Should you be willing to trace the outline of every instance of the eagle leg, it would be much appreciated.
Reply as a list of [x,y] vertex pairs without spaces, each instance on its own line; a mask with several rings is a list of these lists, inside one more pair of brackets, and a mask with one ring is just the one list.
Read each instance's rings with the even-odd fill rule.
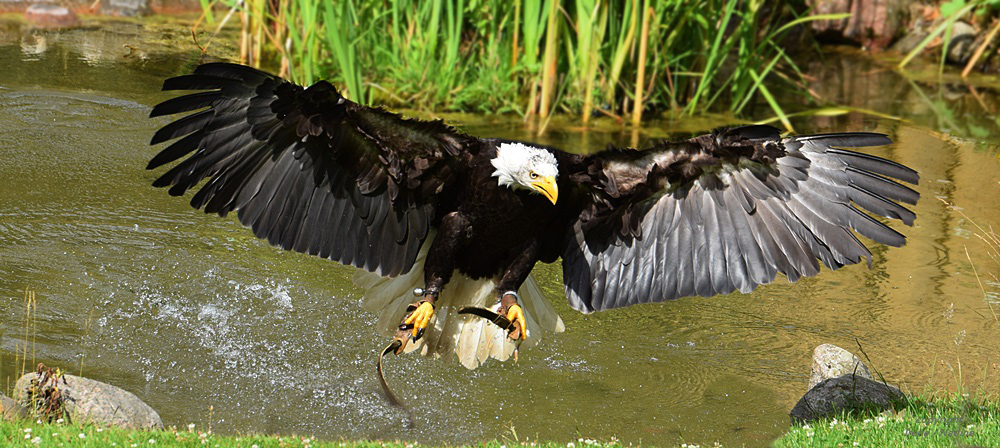
[[435,304],[438,294],[437,290],[431,289],[422,289],[418,288],[413,291],[416,296],[424,296],[421,301],[410,304],[407,308],[407,314],[404,318],[401,327],[412,328],[412,340],[416,341],[421,338],[434,315]]
[[522,308],[518,303],[518,297],[515,291],[507,291],[503,293],[500,302],[500,307],[497,314],[504,316],[509,320],[511,324],[508,328],[508,337],[515,340],[526,339],[527,335],[526,326],[526,319]]

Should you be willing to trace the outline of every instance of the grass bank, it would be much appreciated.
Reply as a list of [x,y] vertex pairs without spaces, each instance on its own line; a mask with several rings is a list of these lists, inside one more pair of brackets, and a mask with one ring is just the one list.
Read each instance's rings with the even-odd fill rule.
[[[307,436],[268,436],[262,435],[222,436],[193,427],[152,431],[118,429],[90,424],[73,424],[0,421],[0,447],[56,447],[75,448],[140,447],[167,447],[276,448],[388,447],[411,448],[420,444],[412,442],[365,440],[320,441]],[[497,448],[508,446],[564,447],[569,445],[553,443],[510,439],[487,441],[474,445],[478,447]],[[616,442],[605,443],[587,439],[582,439],[572,444],[581,447],[611,447],[622,446]]]
[[[897,411],[887,411],[882,413],[864,412],[848,414],[803,425],[795,425],[782,437],[774,443],[774,447],[851,446],[873,447],[878,446],[933,447],[950,446],[1000,446],[1000,403],[988,400],[975,400],[959,394],[942,398],[912,398]],[[226,448],[275,447],[285,448],[360,447],[412,447],[420,444],[400,441],[356,440],[322,441],[306,436],[220,435],[191,426],[186,428],[151,431],[117,429],[90,424],[77,424],[0,421],[0,445],[15,447],[57,446],[70,448],[125,447],[200,447],[205,446]],[[622,446],[616,439],[606,443],[583,438],[571,444],[512,439],[484,441],[473,446],[493,448],[512,446],[565,447],[615,447]]]
[[990,400],[977,400],[957,394],[941,398],[912,397],[897,411],[888,411],[881,413],[861,412],[818,421],[804,425],[794,425],[787,434],[774,442],[776,447],[828,446],[859,446],[864,447],[887,446],[902,447],[983,446],[1000,446],[1000,403]]

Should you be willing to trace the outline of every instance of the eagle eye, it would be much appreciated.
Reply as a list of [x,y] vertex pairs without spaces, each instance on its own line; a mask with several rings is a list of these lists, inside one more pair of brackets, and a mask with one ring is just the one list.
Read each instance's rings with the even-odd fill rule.
[[529,174],[531,179],[535,179],[538,178],[538,174],[536,172],[532,171],[531,170]]

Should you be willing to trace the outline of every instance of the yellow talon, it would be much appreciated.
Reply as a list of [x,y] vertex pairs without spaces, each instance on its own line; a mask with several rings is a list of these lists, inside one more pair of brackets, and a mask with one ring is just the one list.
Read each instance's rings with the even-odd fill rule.
[[506,316],[508,320],[519,327],[520,331],[520,339],[526,339],[527,332],[526,331],[526,320],[525,315],[521,307],[517,304],[512,304],[509,308]]
[[418,333],[422,333],[429,323],[434,314],[434,307],[430,302],[424,301],[404,320],[404,324],[412,324],[413,328],[412,333],[414,340],[418,337]]

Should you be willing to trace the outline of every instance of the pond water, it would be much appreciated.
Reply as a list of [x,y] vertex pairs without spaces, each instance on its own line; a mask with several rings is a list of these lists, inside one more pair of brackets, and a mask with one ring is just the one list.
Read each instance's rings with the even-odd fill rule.
[[[158,91],[163,78],[189,71],[198,60],[181,27],[147,29],[121,23],[113,27],[57,33],[25,32],[16,27],[0,28],[0,384],[8,391],[16,373],[15,354],[27,345],[29,364],[41,362],[123,387],[155,407],[168,425],[194,424],[217,432],[303,434],[326,438],[378,438],[454,444],[515,437],[568,442],[583,437],[647,444],[767,445],[789,427],[788,411],[806,390],[813,347],[828,342],[856,351],[859,343],[887,380],[911,391],[968,389],[996,394],[1000,342],[998,264],[979,235],[1000,220],[997,94],[986,79],[971,89],[913,80],[848,52],[808,66],[814,90],[832,101],[903,118],[898,120],[857,113],[835,116],[804,116],[794,121],[798,132],[873,131],[888,133],[897,143],[873,152],[918,169],[922,175],[915,227],[896,226],[910,238],[904,249],[874,248],[874,266],[855,265],[790,284],[783,280],[749,294],[685,299],[582,316],[566,305],[558,264],[536,267],[541,285],[565,320],[567,330],[521,353],[520,363],[491,363],[470,372],[451,359],[390,358],[388,379],[415,414],[416,428],[404,428],[402,415],[381,397],[374,367],[376,351],[388,341],[375,330],[375,316],[360,308],[360,292],[350,281],[354,268],[270,247],[234,221],[193,211],[185,202],[149,185],[156,175],[143,169],[157,149],[146,145],[153,132],[168,120],[146,118],[151,106],[170,96]],[[612,126],[586,132],[574,126],[555,126],[541,138],[514,117],[456,117],[451,120],[472,134],[530,140],[583,151],[722,124],[711,120],[692,122],[653,121],[636,136]],[[37,309],[30,325],[25,326],[25,289],[37,292]],[[965,216],[948,209],[942,200],[956,204]],[[173,37],[179,45],[149,43]]]

